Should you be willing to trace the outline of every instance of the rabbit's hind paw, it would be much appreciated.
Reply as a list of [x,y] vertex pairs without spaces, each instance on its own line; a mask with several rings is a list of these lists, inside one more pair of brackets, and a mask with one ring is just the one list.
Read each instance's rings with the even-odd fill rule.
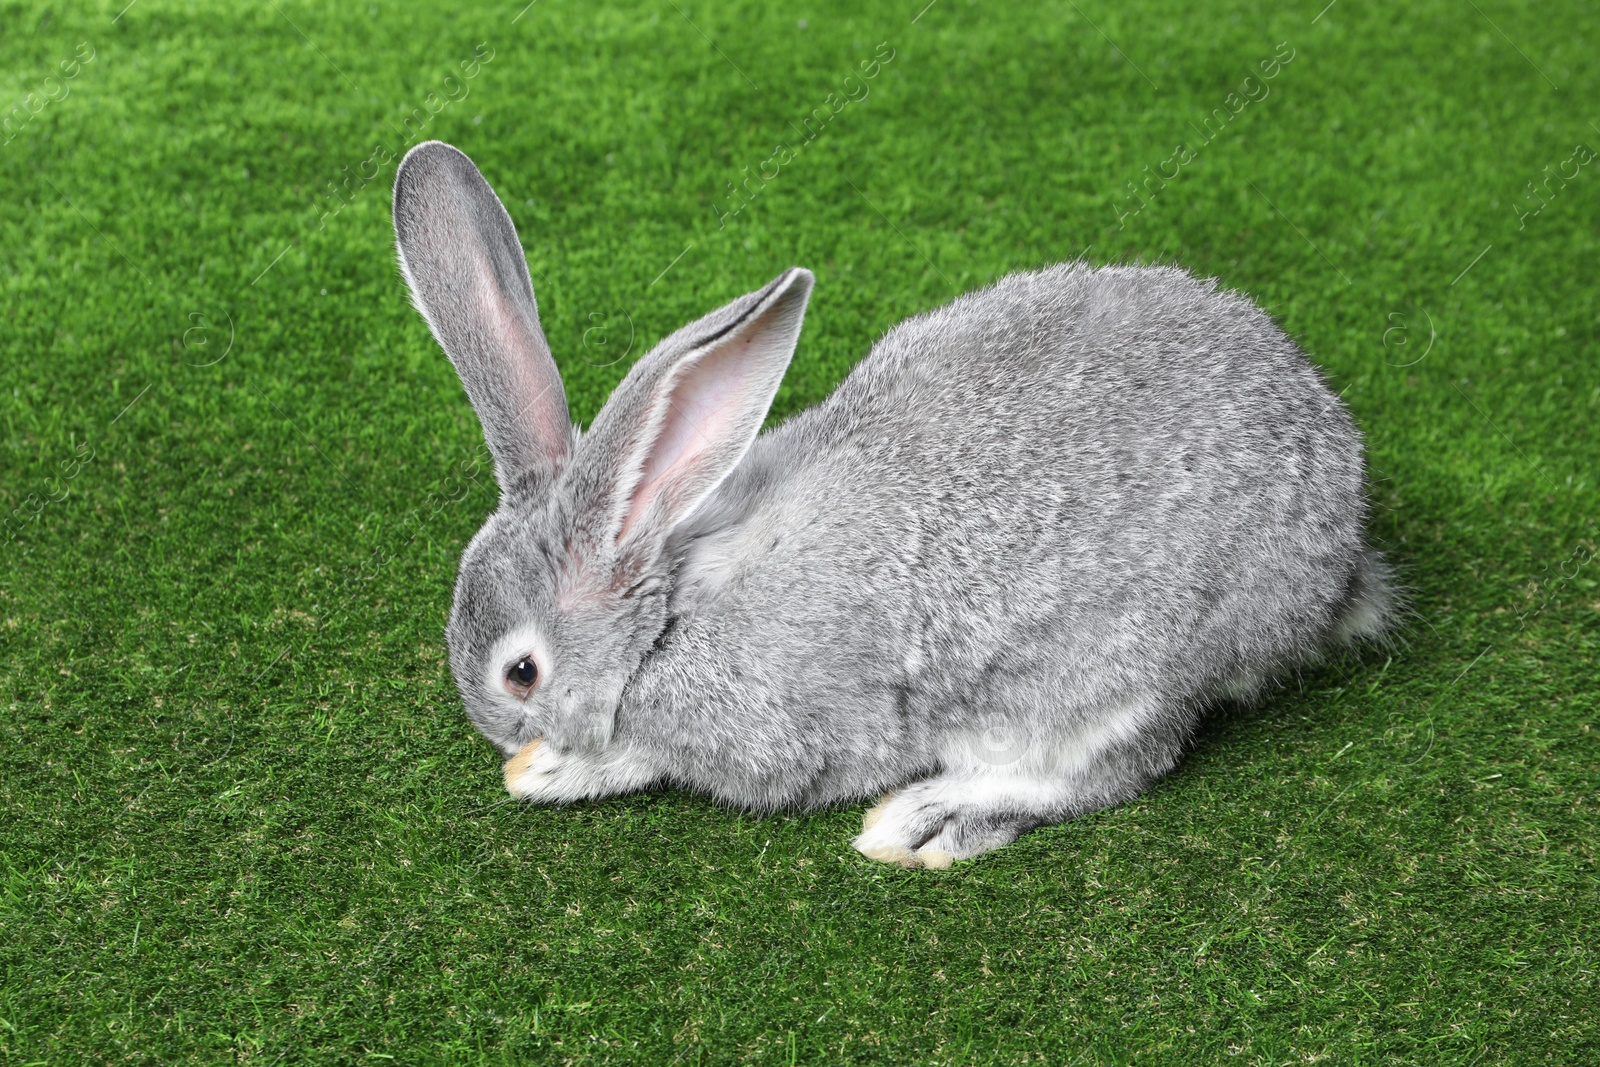
[[852,842],[855,848],[869,858],[910,868],[946,869],[957,859],[965,859],[1007,844],[1028,826],[1031,820],[1009,813],[991,812],[961,796],[956,782],[932,779],[884,796],[863,818],[863,832]]

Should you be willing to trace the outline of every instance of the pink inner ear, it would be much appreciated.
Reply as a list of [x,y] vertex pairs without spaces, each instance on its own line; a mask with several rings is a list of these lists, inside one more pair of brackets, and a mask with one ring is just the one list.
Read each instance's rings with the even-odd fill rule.
[[753,403],[764,406],[765,398],[750,395],[762,386],[758,355],[748,350],[760,340],[761,332],[757,323],[747,323],[735,334],[720,343],[677,376],[666,399],[666,409],[659,434],[643,460],[641,476],[622,527],[622,537],[646,513],[659,495],[682,489],[717,450],[739,436],[738,417],[749,412]]
[[486,324],[493,337],[493,351],[510,354],[504,364],[503,401],[520,425],[525,428],[546,456],[559,456],[566,451],[568,431],[563,391],[558,397],[564,402],[558,406],[550,400],[550,392],[561,386],[548,360],[537,321],[529,321],[499,285],[486,255],[480,252],[475,258],[475,269],[478,279],[475,290],[479,298],[477,320]]

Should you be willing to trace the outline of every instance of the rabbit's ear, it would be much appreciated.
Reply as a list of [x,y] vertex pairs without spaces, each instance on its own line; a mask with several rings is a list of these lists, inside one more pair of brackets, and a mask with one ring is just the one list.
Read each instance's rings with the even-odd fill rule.
[[627,555],[637,545],[649,556],[667,532],[694,510],[739,463],[759,430],[793,354],[814,278],[808,270],[793,267],[760,291],[746,295],[675,334],[631,370],[596,419],[585,446],[593,446],[606,469],[599,476],[608,486],[611,534]]
[[416,145],[400,163],[395,180],[393,215],[402,270],[417,306],[455,367],[480,420],[503,491],[528,474],[548,474],[565,459],[571,437],[565,393],[540,324],[526,259],[509,215],[473,163],[456,148],[435,140]]

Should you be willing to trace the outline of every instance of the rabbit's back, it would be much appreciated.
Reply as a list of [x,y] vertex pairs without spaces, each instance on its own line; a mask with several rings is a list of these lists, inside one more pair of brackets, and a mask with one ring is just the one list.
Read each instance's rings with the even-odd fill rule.
[[[1249,300],[1171,268],[1092,268],[1074,263],[1009,278],[893,328],[826,401],[767,433],[684,531],[680,626],[639,690],[670,702],[699,701],[683,728],[717,731],[719,721],[758,722],[773,766],[750,768],[749,787],[785,804],[784,782],[809,777],[806,798],[823,800],[857,791],[864,776],[904,774],[906,761],[930,760],[941,736],[994,715],[1081,723],[1136,694],[1158,694],[1171,710],[1311,655],[1326,644],[1362,577],[1364,501],[1361,439],[1343,406],[1292,342]],[[831,748],[815,750],[819,725]]]

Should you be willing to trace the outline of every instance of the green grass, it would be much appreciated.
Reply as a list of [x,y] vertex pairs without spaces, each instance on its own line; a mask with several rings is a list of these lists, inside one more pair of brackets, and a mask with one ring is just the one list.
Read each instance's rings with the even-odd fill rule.
[[[0,148],[0,513],[0,1062],[237,1061],[1091,1063],[1599,1063],[1596,658],[1600,645],[1596,515],[1600,160],[1519,223],[1529,183],[1600,141],[1600,8],[1569,4],[1302,2],[935,4],[804,3],[442,6],[177,3],[4,4],[0,101],[40,104]],[[941,875],[887,869],[849,850],[860,809],[758,821],[676,793],[539,811],[503,803],[496,760],[463,718],[444,660],[442,629],[458,551],[494,504],[473,412],[397,279],[388,210],[392,160],[327,219],[326,184],[408,144],[403,119],[446,88],[458,95],[425,128],[472,154],[518,221],[575,418],[587,422],[631,361],[672,328],[798,262],[819,282],[777,416],[820,400],[893,322],[1014,270],[1062,259],[1177,262],[1257,296],[1333,377],[1369,436],[1378,539],[1404,568],[1416,612],[1402,647],[1303,674],[1257,709],[1213,715],[1182,768],[1135,803],[1055,828]],[[744,210],[718,228],[728,186],[768,157],[883,41],[895,57]],[[1283,41],[1295,58],[1203,148],[1195,129]],[[1182,142],[1195,158],[1119,229],[1124,189]],[[46,83],[83,41],[94,55],[69,82]],[[480,43],[493,58],[449,87]]]

